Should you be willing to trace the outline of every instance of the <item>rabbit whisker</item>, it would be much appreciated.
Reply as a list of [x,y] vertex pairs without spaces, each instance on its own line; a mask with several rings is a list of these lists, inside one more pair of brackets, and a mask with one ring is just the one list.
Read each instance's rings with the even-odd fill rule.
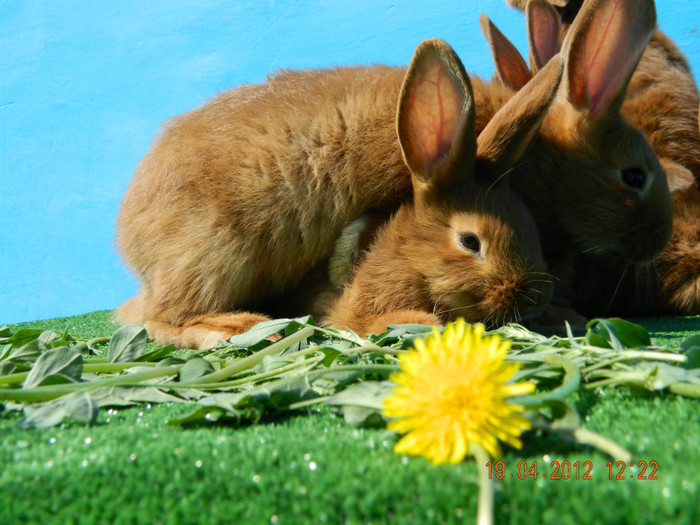
[[621,275],[606,307],[604,311],[606,315],[610,310],[615,299],[619,291],[625,276],[629,268],[630,264],[629,261],[625,266]]
[[526,162],[520,162],[507,170],[498,176],[486,190],[486,195],[490,192],[500,180],[508,175],[515,170],[522,166],[526,165]]
[[[529,303],[533,305],[537,304],[536,303],[536,301],[524,293],[523,295],[522,293],[522,298]],[[527,292],[531,291],[531,290],[527,290],[529,291]],[[532,290],[533,291],[535,291],[536,290]]]
[[453,312],[460,310],[466,310],[476,308],[476,305],[465,305],[457,307],[456,307],[444,310],[436,311],[434,309],[434,314],[438,317],[442,316],[441,315]]
[[439,304],[441,299],[449,293],[450,292],[444,292],[435,300],[432,312],[432,314],[436,316],[436,317],[440,315],[437,311],[438,304]]

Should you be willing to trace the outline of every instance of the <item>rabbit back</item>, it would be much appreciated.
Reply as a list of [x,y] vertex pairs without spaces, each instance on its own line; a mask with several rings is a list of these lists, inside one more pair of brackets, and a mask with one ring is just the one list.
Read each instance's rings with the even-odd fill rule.
[[177,323],[191,315],[259,306],[299,281],[314,264],[330,253],[340,230],[368,208],[394,208],[411,194],[411,181],[397,144],[394,117],[403,71],[399,68],[375,66],[282,72],[262,84],[243,86],[216,96],[212,101],[168,121],[135,171],[122,203],[117,223],[117,246],[142,283],[143,298],[124,310],[132,320],[157,314]]

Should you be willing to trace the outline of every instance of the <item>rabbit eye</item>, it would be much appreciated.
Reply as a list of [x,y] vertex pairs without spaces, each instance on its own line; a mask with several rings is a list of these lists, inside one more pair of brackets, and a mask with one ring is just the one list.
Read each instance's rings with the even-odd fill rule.
[[461,234],[460,237],[460,244],[467,250],[478,254],[480,252],[481,246],[480,242],[477,236],[473,234]]
[[646,178],[645,173],[639,168],[630,168],[628,169],[622,170],[621,175],[622,181],[628,186],[635,189],[641,189],[644,185]]

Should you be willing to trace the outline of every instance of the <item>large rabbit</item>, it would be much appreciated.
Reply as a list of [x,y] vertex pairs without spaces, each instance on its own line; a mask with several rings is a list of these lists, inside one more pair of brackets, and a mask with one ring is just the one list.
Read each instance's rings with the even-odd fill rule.
[[561,58],[554,58],[537,78],[506,104],[491,120],[477,140],[475,130],[475,110],[469,78],[457,56],[445,43],[430,41],[419,47],[407,73],[398,108],[398,132],[400,145],[413,177],[414,195],[413,201],[403,204],[392,218],[377,234],[376,240],[364,255],[343,294],[333,306],[326,322],[338,326],[348,326],[358,333],[381,332],[387,325],[413,322],[439,324],[456,317],[497,323],[529,317],[541,312],[551,294],[552,284],[547,274],[535,225],[525,208],[509,190],[506,175],[528,145],[545,115],[561,76]]
[[[137,168],[122,203],[117,226],[117,240],[124,257],[142,281],[141,293],[121,306],[117,313],[118,320],[145,324],[152,338],[186,347],[205,347],[242,331],[267,318],[261,311],[284,312],[286,295],[328,257],[341,230],[364,211],[376,208],[387,214],[413,196],[411,174],[404,163],[396,132],[396,105],[406,69],[376,66],[279,73],[263,84],[246,86],[221,94],[207,104],[171,120]],[[543,109],[524,106],[519,116],[526,125],[533,113],[541,121]],[[531,256],[530,264],[537,266],[536,245],[523,247]],[[511,203],[506,190],[494,190],[493,195],[504,195],[503,206]],[[539,89],[551,98],[553,83]],[[534,300],[539,306],[547,300],[545,293]],[[536,125],[526,129],[534,134]]]
[[[648,263],[632,264],[620,257],[583,256],[578,258],[575,271],[576,279],[570,293],[571,302],[581,311],[589,315],[676,314],[700,314],[700,134],[697,128],[699,93],[686,59],[671,40],[660,31],[656,30],[630,80],[621,113],[644,133],[665,169],[675,208],[671,240],[663,251]],[[557,32],[553,27],[559,25],[559,13],[563,20],[561,34],[568,32],[571,22],[581,7],[582,1],[556,2],[556,8],[543,0],[533,0],[528,3],[514,2],[526,8],[528,34],[551,35]],[[489,38],[495,56],[502,55],[496,62],[500,77],[508,85],[522,82],[524,61],[496,29]],[[536,55],[543,46],[534,45],[535,38],[528,37],[530,53]],[[549,39],[540,37],[540,43]]]

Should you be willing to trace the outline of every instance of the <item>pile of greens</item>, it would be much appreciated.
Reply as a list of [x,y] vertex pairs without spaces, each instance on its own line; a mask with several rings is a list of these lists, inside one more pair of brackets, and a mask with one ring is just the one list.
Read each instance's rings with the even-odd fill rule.
[[[22,410],[22,427],[47,427],[59,424],[66,418],[93,421],[102,407],[169,402],[192,404],[193,410],[188,415],[170,420],[171,425],[209,424],[219,422],[250,425],[281,414],[301,411],[314,404],[335,406],[350,424],[383,425],[382,402],[393,386],[388,376],[399,369],[397,356],[433,328],[420,325],[393,325],[384,333],[362,338],[351,332],[318,327],[310,317],[268,321],[214,348],[201,351],[177,351],[173,346],[157,347],[147,341],[145,329],[135,326],[122,326],[110,337],[85,340],[67,333],[50,330],[0,328],[0,401],[5,410]],[[535,381],[537,393],[517,402],[527,405],[534,428],[546,428],[596,446],[619,458],[629,457],[621,447],[581,428],[577,413],[564,399],[579,388],[592,389],[614,385],[627,385],[648,390],[664,390],[684,396],[700,397],[700,334],[687,338],[675,349],[654,346],[645,328],[622,319],[598,319],[589,321],[585,335],[575,337],[568,328],[567,336],[543,336],[514,323],[493,331],[512,342],[508,358],[523,364],[514,379]]]

